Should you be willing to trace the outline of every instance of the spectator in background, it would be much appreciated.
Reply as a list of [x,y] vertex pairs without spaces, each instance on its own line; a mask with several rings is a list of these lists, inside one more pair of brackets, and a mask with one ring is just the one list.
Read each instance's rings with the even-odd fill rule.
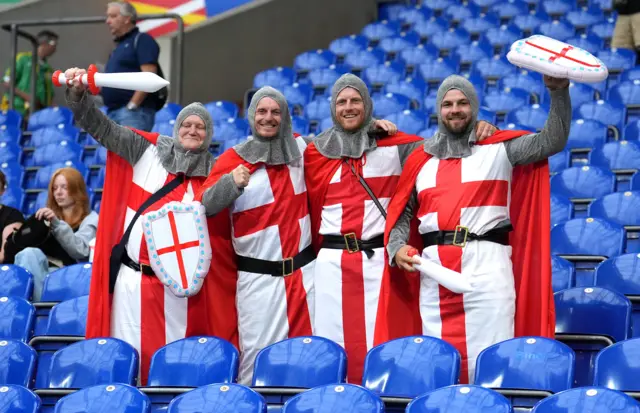
[[17,253],[15,257],[15,264],[26,269],[33,275],[34,285],[33,299],[38,302],[41,297],[44,281],[49,272],[79,262],[88,261],[90,253],[89,242],[96,237],[98,218],[98,214],[90,209],[89,200],[83,176],[75,168],[61,168],[54,173],[49,184],[47,206],[38,210],[33,217],[37,220],[48,222],[50,229],[50,236],[38,247],[28,247]]
[[640,0],[614,0],[614,8],[618,14],[611,45],[612,48],[623,48],[635,50],[638,54],[638,60],[640,63]]
[[[106,22],[116,43],[116,47],[111,54],[105,67],[105,73],[146,72],[158,73],[159,44],[148,34],[140,32],[136,25],[137,14],[135,9],[130,3],[118,1],[108,4]],[[104,87],[101,92],[104,103],[108,110],[107,115],[118,124],[139,129],[145,131],[150,131],[153,127],[156,109],[155,96],[145,92],[124,90]]]
[[[47,59],[55,53],[57,47],[58,35],[48,30],[43,30],[37,34],[38,46],[37,51],[38,63],[36,69],[36,95],[37,101],[34,106],[31,101],[31,80],[32,52],[23,52],[18,54],[16,58],[16,76],[14,104],[14,109],[25,116],[28,111],[36,111],[51,105],[53,100],[52,67],[48,64]],[[9,91],[7,90],[4,95],[2,100],[1,109],[5,110],[9,109]],[[10,88],[10,69],[7,69],[4,76],[3,83],[6,89]]]
[[[4,248],[7,237],[13,233],[13,232],[21,227],[24,222],[24,217],[20,211],[10,206],[0,204],[0,233],[2,234],[0,250],[0,263],[4,262]],[[2,171],[0,171],[0,197],[3,195],[7,187],[7,181],[6,177]]]

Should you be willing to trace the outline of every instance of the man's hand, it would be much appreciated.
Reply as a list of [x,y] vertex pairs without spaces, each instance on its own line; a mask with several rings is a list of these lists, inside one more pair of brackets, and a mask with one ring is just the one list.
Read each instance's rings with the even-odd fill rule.
[[416,252],[418,251],[415,248],[408,245],[405,245],[399,249],[395,256],[395,261],[399,268],[409,272],[416,272],[415,268],[413,268],[413,264],[420,264],[419,258],[413,254],[410,257],[409,253]]
[[249,182],[250,177],[250,173],[248,168],[243,165],[238,165],[232,172],[232,176],[234,181],[239,188],[243,188],[247,186]]
[[55,213],[49,208],[46,207],[39,209],[35,214],[36,219],[41,220],[53,221],[52,220],[56,217]]
[[385,120],[376,120],[374,123],[375,128],[378,129],[382,129],[388,132],[389,133],[387,134],[391,136],[396,134],[398,130],[396,125],[393,123],[389,121]]
[[548,89],[552,91],[566,88],[568,87],[570,83],[569,79],[563,78],[556,78],[546,75],[544,75],[544,81],[545,85]]
[[491,136],[498,130],[494,125],[485,121],[479,121],[476,125],[476,137],[477,141],[482,141]]
[[76,68],[70,68],[65,71],[65,79],[72,79],[71,84],[71,89],[75,92],[79,94],[84,92],[88,88],[80,80],[81,76],[86,74],[87,72],[86,70],[75,67]]

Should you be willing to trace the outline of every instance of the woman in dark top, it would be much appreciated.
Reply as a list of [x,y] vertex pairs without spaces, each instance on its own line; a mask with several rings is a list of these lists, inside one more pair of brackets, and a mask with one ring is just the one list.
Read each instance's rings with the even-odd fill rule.
[[[0,203],[0,227],[1,235],[0,258],[0,263],[4,262],[4,248],[7,237],[22,226],[25,220],[21,212],[14,208],[4,205]],[[5,192],[7,185],[7,181],[6,177],[2,171],[0,171],[0,198]]]

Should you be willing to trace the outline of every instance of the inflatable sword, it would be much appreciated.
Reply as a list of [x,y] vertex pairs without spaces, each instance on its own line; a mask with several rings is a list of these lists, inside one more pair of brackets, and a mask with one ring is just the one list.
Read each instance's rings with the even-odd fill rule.
[[[113,73],[98,73],[96,65],[91,65],[86,74],[81,76],[81,80],[83,84],[89,86],[89,91],[95,95],[99,93],[100,87],[109,87],[119,89],[131,90],[152,93],[157,91],[164,87],[168,86],[169,82],[156,74],[151,72]],[[53,83],[56,87],[67,86],[71,86],[73,79],[67,79],[62,71],[59,70],[53,73],[52,79]]]
[[436,282],[452,292],[459,294],[470,292],[473,290],[468,276],[464,276],[456,271],[451,270],[447,268],[420,257],[416,249],[411,249],[407,254],[410,258],[415,256],[422,262],[419,264],[413,264],[413,267],[436,281]]

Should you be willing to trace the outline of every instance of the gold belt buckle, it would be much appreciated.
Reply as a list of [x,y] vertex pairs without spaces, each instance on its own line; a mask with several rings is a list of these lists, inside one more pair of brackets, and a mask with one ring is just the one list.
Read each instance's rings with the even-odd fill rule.
[[[454,235],[452,245],[457,246],[462,248],[466,246],[467,239],[469,231],[467,227],[461,225],[457,225],[454,231]],[[464,234],[463,239],[461,242],[456,241],[458,240],[458,236],[461,232],[465,233]]]
[[[283,259],[282,264],[282,271],[283,277],[286,277],[290,275],[294,272],[294,266],[293,259],[294,258],[291,257]],[[290,271],[287,270],[287,263],[290,263]]]
[[[356,235],[353,231],[352,233],[345,234],[343,237],[345,241],[346,251],[347,249],[348,253],[352,253],[359,252],[359,247],[357,243],[357,239]],[[352,239],[355,246],[355,247],[356,248],[352,249],[349,243],[350,238],[351,239]]]

